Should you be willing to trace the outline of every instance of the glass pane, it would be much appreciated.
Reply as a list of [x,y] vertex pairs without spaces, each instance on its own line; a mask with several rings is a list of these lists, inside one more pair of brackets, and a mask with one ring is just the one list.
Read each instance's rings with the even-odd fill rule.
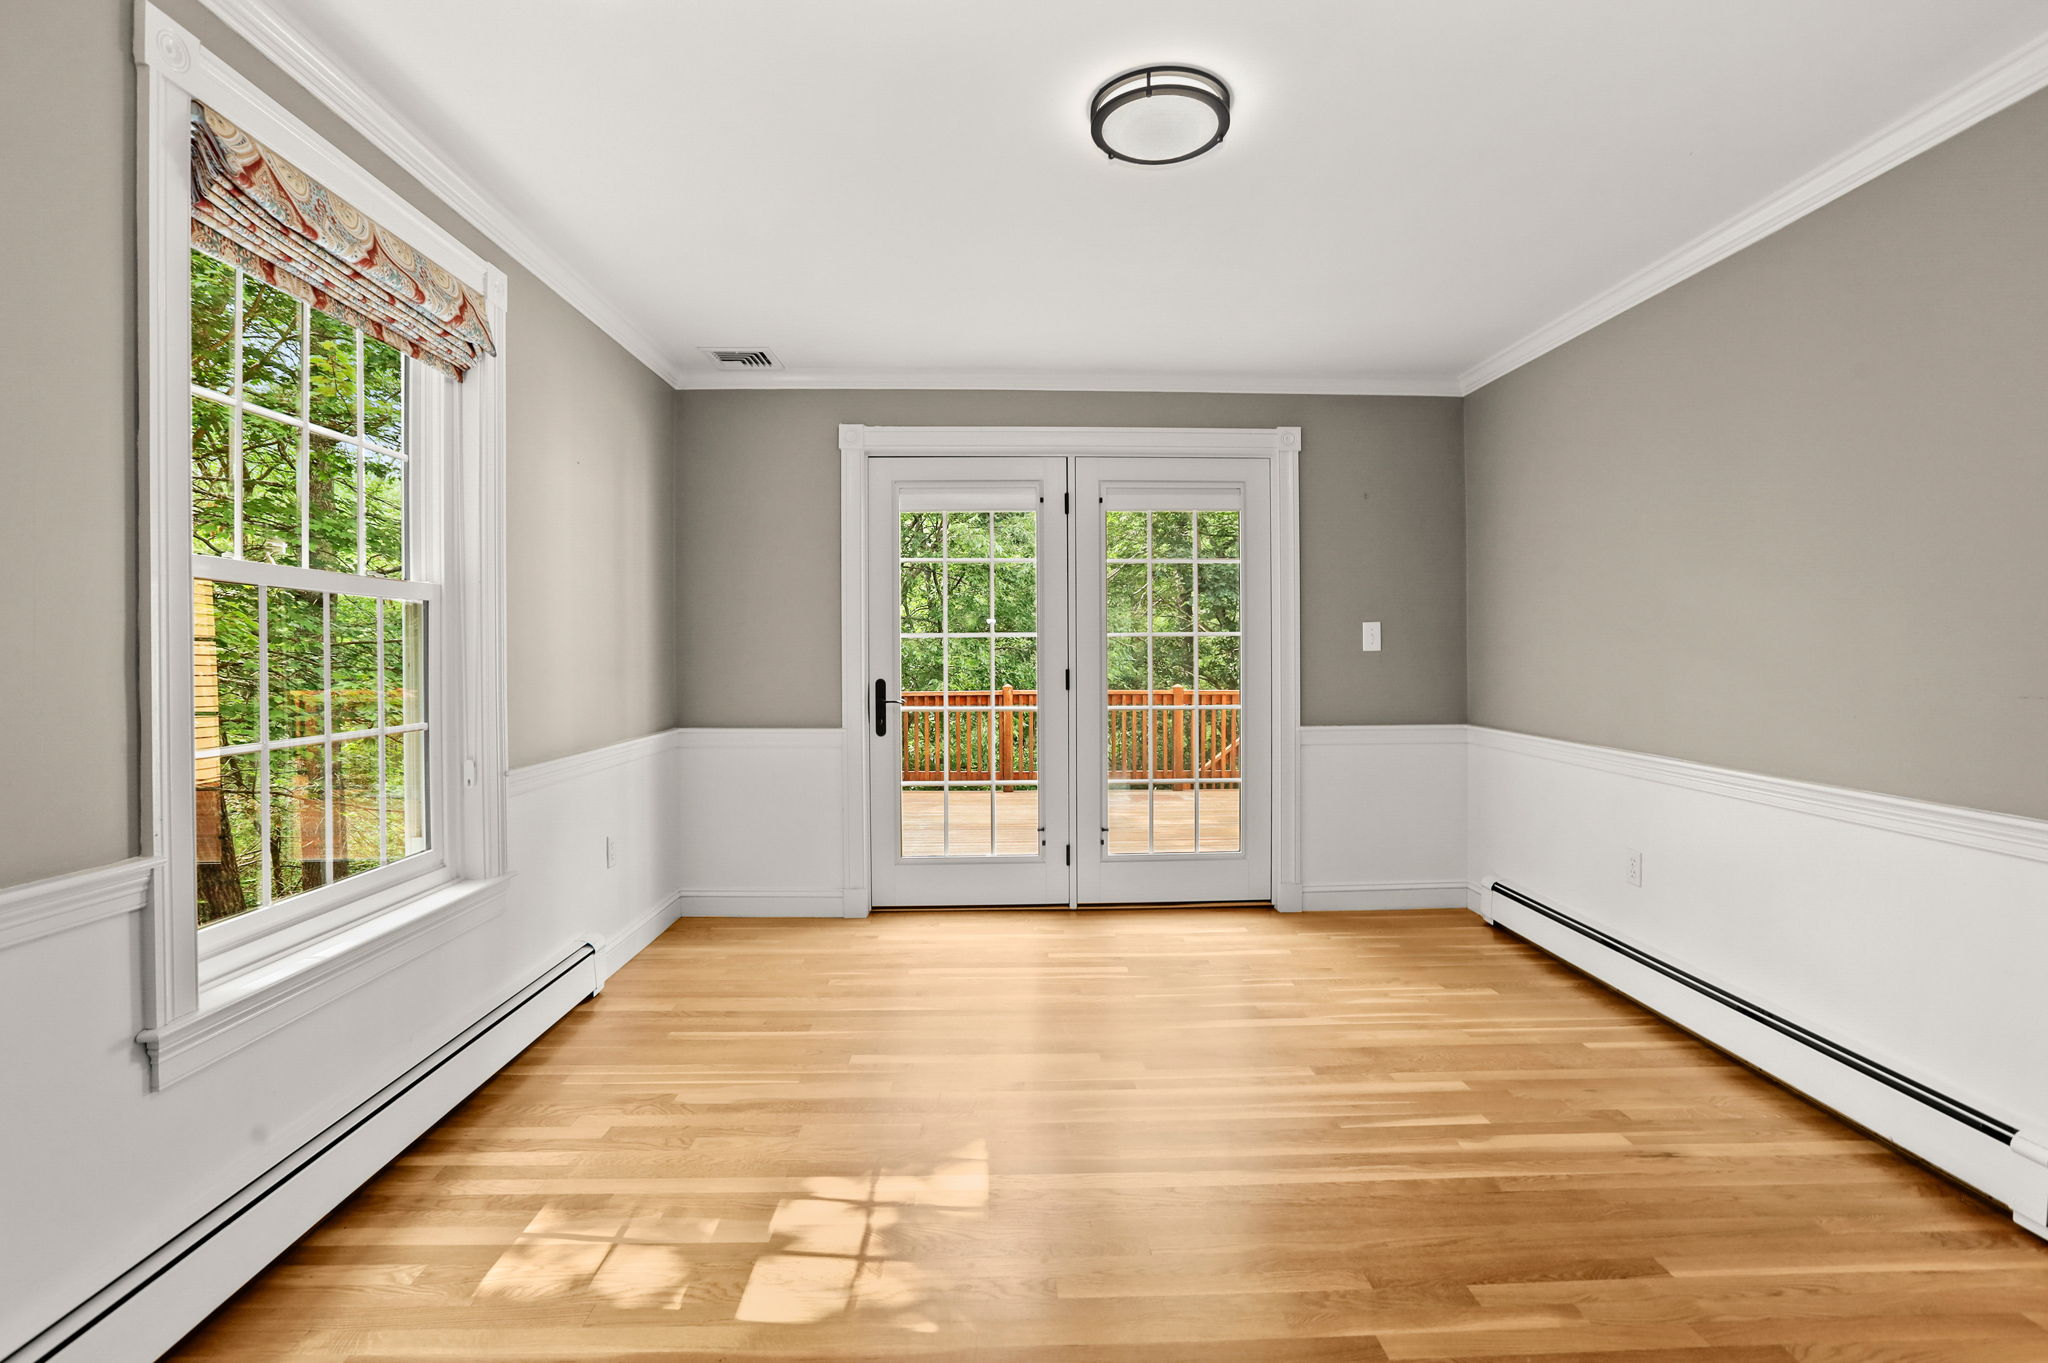
[[988,721],[993,731],[990,747],[993,759],[992,776],[1001,782],[1034,778],[1038,775],[1036,752],[1037,712],[1034,708],[996,709]]
[[947,556],[957,559],[985,559],[991,556],[990,514],[985,512],[948,512],[946,516]]
[[259,905],[261,897],[262,835],[257,784],[258,757],[254,755],[200,758],[195,763],[196,879],[199,925],[230,919]]
[[1201,785],[1200,791],[1199,836],[1198,850],[1205,852],[1233,852],[1241,850],[1240,833],[1240,785],[1234,783],[1226,785]]
[[1240,775],[1240,711],[1235,708],[1205,708],[1199,712],[1199,729],[1200,737],[1197,756],[1200,762],[1199,776],[1206,778],[1236,777]]
[[383,689],[386,702],[385,723],[391,725],[419,723],[425,720],[425,665],[424,604],[385,602],[382,613],[385,640],[383,661],[384,673]]
[[271,751],[270,758],[270,811],[271,897],[273,901],[327,884],[327,745],[318,743]]
[[1193,746],[1196,735],[1193,709],[1182,707],[1151,711],[1153,776],[1157,779],[1189,779],[1193,774]]
[[900,606],[899,621],[901,632],[908,634],[937,634],[943,632],[944,622],[941,585],[942,565],[934,560],[901,563],[899,578]]
[[1105,524],[1106,558],[1111,560],[1124,559],[1142,559],[1147,557],[1147,535],[1146,512],[1111,511],[1106,513]]
[[269,736],[275,740],[310,737],[327,732],[324,705],[324,598],[322,593],[274,588],[266,590],[269,685]]
[[234,474],[231,454],[232,416],[229,408],[199,396],[192,401],[192,455],[193,551],[221,557],[234,555]]
[[332,780],[333,880],[376,868],[382,861],[383,816],[380,804],[379,743],[375,737],[334,744]]
[[991,730],[988,711],[984,709],[950,709],[946,712],[948,772],[952,781],[987,780],[990,774],[990,746]]
[[1187,632],[1193,629],[1193,566],[1186,564],[1155,564],[1151,571],[1152,603],[1151,613],[1152,629],[1156,632]]
[[1142,854],[1150,851],[1150,789],[1144,785],[1112,783],[1108,790],[1107,811],[1107,848],[1110,854]]
[[1142,637],[1109,639],[1107,649],[1109,704],[1142,703],[1148,683],[1147,640]]
[[298,488],[299,428],[247,413],[242,419],[242,554],[249,559],[297,566],[300,562],[301,527]]
[[425,734],[414,732],[384,738],[385,802],[385,859],[389,861],[416,854],[426,848],[424,779],[426,772]]
[[403,359],[393,347],[364,335],[363,342],[364,382],[363,392],[364,434],[368,439],[395,451],[403,452]]
[[943,665],[944,642],[938,638],[901,639],[901,665],[900,686],[906,706],[914,693],[941,693],[944,688]]
[[308,440],[308,479],[309,563],[311,567],[353,574],[359,571],[358,520],[358,465],[355,447],[317,434]]
[[996,814],[995,853],[1002,856],[1031,855],[1040,851],[1040,812],[1038,787],[1034,786],[1004,786],[998,788],[995,796]]
[[246,275],[244,279],[242,333],[242,369],[245,400],[292,417],[300,412],[301,304],[297,299]]
[[[1189,691],[1194,687],[1194,641],[1191,637],[1157,636],[1152,639],[1152,686],[1158,693],[1174,690]],[[1162,695],[1154,698],[1161,703],[1172,703],[1179,698]]]
[[993,539],[994,553],[997,557],[1035,561],[1037,553],[1037,512],[996,512],[993,517]]
[[[1034,693],[1037,685],[1036,668],[1037,642],[1035,638],[999,639],[995,642],[996,666],[995,687],[1010,688],[1015,692]],[[1033,703],[1033,698],[1021,698],[1021,703]],[[1020,703],[1017,699],[1005,703]]]
[[[948,686],[956,704],[986,704],[991,680],[992,653],[991,642],[987,636],[948,639],[947,644]],[[963,693],[975,693],[979,700],[963,697]]]
[[987,856],[993,852],[993,790],[987,785],[953,786],[947,793],[947,854],[951,856]]
[[330,597],[331,623],[331,732],[342,733],[378,727],[380,684],[378,657],[378,602],[372,598],[338,595]]
[[363,460],[365,573],[376,576],[400,579],[405,576],[405,551],[404,518],[406,462],[402,459],[366,447]]
[[195,250],[191,254],[191,360],[193,384],[225,393],[231,391],[233,360],[235,276],[233,267]]
[[195,747],[200,750],[251,743],[258,739],[258,682],[259,644],[257,589],[250,585],[194,580],[194,621]]
[[900,557],[904,559],[930,558],[935,559],[943,556],[944,536],[944,514],[937,512],[909,512],[900,514]]
[[1237,636],[1204,636],[1198,641],[1199,653],[1199,675],[1201,686],[1206,690],[1224,690],[1234,694],[1227,699],[1233,699],[1240,686],[1239,656],[1240,640]]
[[1220,559],[1233,560],[1239,558],[1239,512],[1234,511],[1200,512],[1198,519],[1199,551],[1202,559]]
[[935,782],[943,779],[946,764],[944,711],[936,705],[925,703],[912,704],[907,699],[902,711],[902,764],[901,779],[907,782]]
[[997,563],[994,569],[994,629],[1004,632],[1035,632],[1037,628],[1036,613],[1036,576],[1035,563]]
[[1107,569],[1107,629],[1112,633],[1136,633],[1146,629],[1147,600],[1146,596],[1147,570],[1144,564],[1116,564]]
[[1205,564],[1199,566],[1198,626],[1205,631],[1224,631],[1235,632],[1240,629],[1239,610],[1239,567],[1234,564]]
[[901,855],[908,857],[940,856],[944,854],[944,790],[936,785],[905,786],[901,794]]
[[1106,758],[1109,777],[1113,780],[1121,778],[1143,778],[1149,775],[1150,760],[1148,710],[1112,708],[1107,713]]
[[1197,850],[1196,833],[1196,811],[1197,793],[1193,787],[1185,785],[1162,786],[1153,789],[1153,853],[1192,853]]
[[341,434],[352,435],[356,432],[357,398],[356,342],[359,332],[335,319],[317,311],[310,313],[310,340],[309,409],[312,421]]
[[948,564],[946,568],[947,582],[946,621],[949,630],[956,633],[985,632],[991,629],[993,620],[990,596],[990,566],[985,562],[960,564]]
[[1161,511],[1152,513],[1152,556],[1156,559],[1187,559],[1193,557],[1193,513],[1185,512]]

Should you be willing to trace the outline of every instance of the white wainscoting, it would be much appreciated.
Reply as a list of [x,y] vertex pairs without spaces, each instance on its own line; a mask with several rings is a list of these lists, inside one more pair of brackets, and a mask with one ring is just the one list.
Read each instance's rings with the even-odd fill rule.
[[1468,906],[1465,833],[1466,779],[1466,730],[1464,725],[1306,726],[1300,732],[1301,755],[1299,808],[1304,910],[1350,910],[1461,907]]
[[[2016,1210],[2034,1230],[2048,1217],[2048,1140],[2048,989],[2048,823],[1702,766],[1680,761],[1474,727],[1470,739],[1470,862],[1475,892],[1497,881],[2017,1128],[2023,1137],[2009,1147],[1501,896],[1474,900],[1490,917]],[[1629,853],[1642,854],[1642,886],[1626,883]]]
[[671,829],[680,846],[680,913],[690,916],[843,916],[845,901],[843,889],[844,798],[840,729],[695,729],[674,731],[680,793]]

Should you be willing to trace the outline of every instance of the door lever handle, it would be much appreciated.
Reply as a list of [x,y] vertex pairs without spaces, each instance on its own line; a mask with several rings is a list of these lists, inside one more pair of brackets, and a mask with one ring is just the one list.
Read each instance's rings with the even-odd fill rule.
[[876,678],[874,685],[874,711],[875,731],[876,737],[885,737],[887,733],[887,706],[893,705],[901,706],[901,701],[888,699],[886,693],[886,679]]

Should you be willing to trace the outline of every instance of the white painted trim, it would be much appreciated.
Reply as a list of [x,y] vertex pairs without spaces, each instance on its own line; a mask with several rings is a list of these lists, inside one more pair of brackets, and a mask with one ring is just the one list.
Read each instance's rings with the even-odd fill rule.
[[680,363],[651,334],[586,279],[566,258],[529,232],[518,215],[460,171],[454,160],[394,113],[397,102],[315,44],[268,0],[201,0],[207,7],[286,75],[327,106],[450,209],[493,240],[538,279],[659,376],[675,385]]
[[667,730],[603,747],[512,769],[506,779],[507,795],[515,796],[638,762],[655,759],[677,746],[676,730]]
[[1466,395],[1742,250],[2025,97],[2048,85],[2048,34],[2018,49],[1760,202],[1467,369],[1459,377],[1455,390]]
[[845,916],[843,894],[835,889],[763,889],[745,888],[686,890],[677,896],[678,917],[819,917],[836,918]]
[[157,1357],[421,1135],[595,990],[597,974],[588,958],[563,971],[560,964],[542,972],[366,1101],[316,1131],[288,1156],[194,1219],[186,1229],[131,1266],[10,1356],[21,1359],[137,1359]]
[[670,382],[684,391],[776,389],[845,390],[973,390],[1000,391],[1124,392],[1457,397],[1463,394],[1456,376],[1301,373],[1254,373],[1069,371],[816,369],[759,373],[697,368],[694,364],[677,372]]
[[[305,978],[293,998],[335,995],[326,984],[380,974],[350,971],[335,954],[350,944],[365,953],[365,966],[394,950],[393,925],[418,919],[468,921],[456,903],[497,903],[504,873],[506,728],[504,474],[508,283],[505,276],[348,158],[146,0],[138,0],[134,54],[139,76],[137,186],[142,283],[138,291],[142,507],[147,546],[141,558],[148,856],[159,861],[150,898],[144,1040],[153,1059],[172,1058],[172,1073],[193,1071],[180,1056],[226,1054],[269,1029],[240,1021],[275,1011],[249,1003],[253,982]],[[499,350],[473,367],[464,382],[423,385],[415,406],[419,423],[447,452],[423,469],[416,495],[426,524],[424,578],[440,583],[440,620],[432,645],[428,701],[439,731],[429,793],[437,852],[462,885],[421,880],[416,901],[385,909],[375,899],[351,903],[358,918],[307,944],[295,930],[277,933],[275,959],[226,980],[203,983],[192,895],[190,737],[192,553],[184,518],[189,507],[189,100],[198,97],[466,278],[483,293]]]
[[429,892],[385,913],[354,924],[274,964],[230,979],[209,992],[205,1006],[137,1035],[149,1051],[157,1087],[162,1088],[199,1071],[496,916],[507,905],[509,877],[487,881],[463,881]]
[[841,590],[843,849],[845,868],[844,915],[864,916],[872,906],[868,850],[869,824],[866,726],[871,723],[864,631],[848,623],[865,619],[867,559],[867,459],[892,455],[1082,455],[1263,458],[1272,468],[1273,618],[1273,748],[1272,891],[1276,907],[1288,912],[1300,907],[1300,702],[1301,680],[1299,482],[1300,428],[980,427],[840,425],[841,460]]
[[679,892],[670,896],[641,918],[609,939],[601,940],[593,939],[591,944],[596,951],[597,972],[600,985],[662,935],[683,913],[683,897]]
[[1463,879],[1344,883],[1308,883],[1301,886],[1302,911],[1370,911],[1439,908],[1464,909],[1474,902]]
[[154,858],[135,858],[101,867],[45,879],[0,890],[0,951],[106,918],[148,910],[159,861]]
[[728,749],[732,748],[817,749],[836,749],[842,745],[842,730],[838,728],[706,728],[686,727],[670,731],[676,747],[681,750]]
[[1712,795],[1725,796],[1877,829],[2040,862],[2048,862],[2048,821],[1710,766],[1678,759],[1475,726],[1469,730],[1472,745],[1644,779]]
[[1301,726],[1299,742],[1305,747],[1465,744],[1469,727],[1462,724],[1418,724],[1379,726]]

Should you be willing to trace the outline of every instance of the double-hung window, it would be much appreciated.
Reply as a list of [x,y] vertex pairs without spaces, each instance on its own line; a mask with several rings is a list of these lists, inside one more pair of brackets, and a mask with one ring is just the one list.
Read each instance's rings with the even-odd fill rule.
[[144,5],[144,378],[152,851],[162,868],[152,893],[148,1044],[159,1084],[194,1070],[472,923],[503,899],[502,466],[504,275],[222,64],[162,12]]

